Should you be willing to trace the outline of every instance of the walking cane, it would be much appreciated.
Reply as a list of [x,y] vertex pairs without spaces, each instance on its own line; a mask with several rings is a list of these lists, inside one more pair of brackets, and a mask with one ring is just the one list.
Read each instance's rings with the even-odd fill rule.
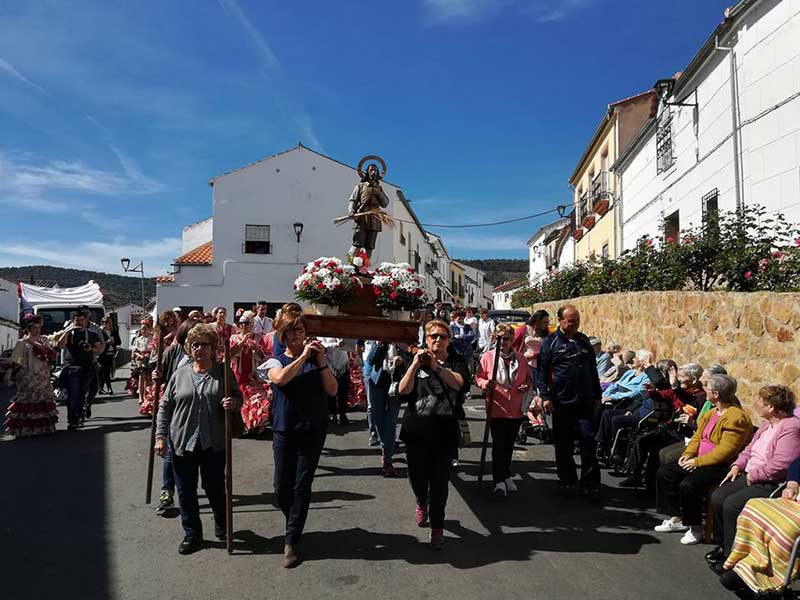
[[[226,467],[226,548],[229,555],[233,554],[233,548],[232,491],[233,487],[232,458],[232,443],[231,414],[231,410],[225,410],[225,445]],[[230,347],[226,343],[224,358],[224,389],[225,397],[230,397],[231,392],[230,369]]]
[[[492,395],[494,390],[487,391],[487,404],[485,426],[481,454],[477,488],[476,494],[480,493],[482,484],[486,458],[489,434],[490,430],[490,421],[492,417],[492,406],[493,408]],[[495,340],[495,351],[494,362],[491,381],[496,382],[497,373],[499,365],[500,351],[500,340]]]
[[[157,415],[159,406],[161,385],[160,381],[156,381],[155,386],[152,411],[151,420],[151,430],[148,457],[146,493],[146,504],[150,504],[152,493],[152,483],[154,467],[154,458],[155,452],[154,447],[156,435],[157,421]],[[164,328],[159,324],[158,329],[157,360],[156,364],[161,376],[163,348]]]

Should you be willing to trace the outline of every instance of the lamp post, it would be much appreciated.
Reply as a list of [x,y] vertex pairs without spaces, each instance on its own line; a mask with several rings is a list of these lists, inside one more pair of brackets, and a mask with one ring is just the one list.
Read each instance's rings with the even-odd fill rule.
[[299,245],[304,226],[302,222],[293,223],[294,232],[296,236],[297,248],[297,255],[296,262],[299,263],[300,261],[300,249]]
[[137,272],[141,274],[141,300],[142,304],[141,307],[143,311],[146,311],[145,292],[145,281],[144,276],[143,261],[134,267],[130,267],[130,260],[128,257],[119,259],[124,272]]

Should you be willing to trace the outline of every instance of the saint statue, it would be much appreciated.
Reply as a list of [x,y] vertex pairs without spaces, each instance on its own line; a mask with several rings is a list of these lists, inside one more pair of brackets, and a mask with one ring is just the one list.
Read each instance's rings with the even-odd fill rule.
[[[382,231],[382,223],[381,218],[374,214],[362,214],[374,211],[380,211],[388,206],[389,200],[382,188],[380,183],[386,172],[385,162],[378,156],[365,156],[359,163],[357,170],[361,180],[355,187],[349,199],[348,216],[354,220],[354,231],[350,255],[355,256],[360,250],[364,250],[370,259],[374,249],[378,233]],[[361,171],[364,163],[370,160],[375,160],[379,162],[382,168],[382,173],[374,162],[369,163],[365,172]]]

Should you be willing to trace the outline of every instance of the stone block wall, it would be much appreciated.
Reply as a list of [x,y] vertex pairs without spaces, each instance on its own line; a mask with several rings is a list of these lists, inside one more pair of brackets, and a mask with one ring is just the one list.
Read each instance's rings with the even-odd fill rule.
[[[660,292],[634,292],[577,298],[570,301],[581,312],[581,330],[588,335],[600,338],[604,344],[613,339],[625,349],[647,349],[652,351],[657,359],[671,358],[679,364],[694,361],[704,365],[715,362],[723,365],[738,382],[738,396],[751,413],[756,393],[760,386],[769,383],[789,385],[800,398],[800,293]],[[535,305],[531,310],[545,308],[551,315],[551,322],[555,324],[557,308],[564,302],[552,302]]]

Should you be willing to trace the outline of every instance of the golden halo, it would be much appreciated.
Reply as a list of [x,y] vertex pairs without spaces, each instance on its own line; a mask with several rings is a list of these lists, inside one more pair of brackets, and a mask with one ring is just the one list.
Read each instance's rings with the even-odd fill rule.
[[357,167],[357,171],[361,179],[365,178],[362,168],[365,162],[373,160],[378,162],[382,170],[380,177],[382,179],[384,178],[387,170],[385,161],[380,157],[376,155],[369,155],[362,158],[359,162]]

